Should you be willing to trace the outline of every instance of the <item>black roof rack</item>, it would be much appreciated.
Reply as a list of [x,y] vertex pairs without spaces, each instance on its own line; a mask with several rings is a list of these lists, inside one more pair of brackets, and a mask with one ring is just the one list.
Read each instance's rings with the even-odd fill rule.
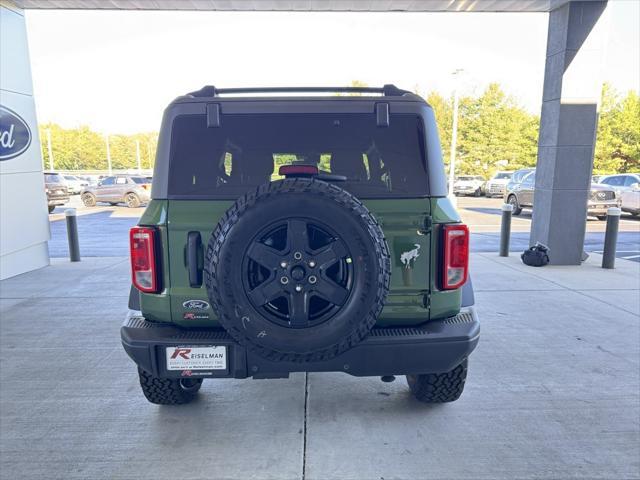
[[372,93],[381,94],[387,97],[393,97],[402,96],[406,94],[411,94],[411,92],[400,89],[390,83],[381,87],[269,87],[247,88],[217,88],[214,86],[206,86],[199,90],[187,94],[193,97],[214,97],[227,94],[274,93]]

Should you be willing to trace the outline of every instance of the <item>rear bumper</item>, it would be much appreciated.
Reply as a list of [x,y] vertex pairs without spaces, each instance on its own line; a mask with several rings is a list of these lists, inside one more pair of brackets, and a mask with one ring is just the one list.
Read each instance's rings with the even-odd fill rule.
[[455,188],[454,186],[454,194],[463,195],[472,195],[476,193],[480,188]]
[[[158,377],[166,378],[196,375],[207,377],[246,378],[283,378],[294,372],[343,372],[356,376],[376,376],[449,372],[470,355],[479,342],[480,323],[473,306],[464,308],[457,316],[442,320],[432,321],[418,328],[375,328],[360,344],[330,360],[304,363],[276,362],[264,359],[240,345],[222,329],[185,329],[166,324],[160,324],[148,321],[135,311],[130,311],[121,329],[122,342],[126,352],[138,366]],[[193,372],[167,371],[165,361],[165,348],[224,345],[227,349],[227,370],[218,370]]]
[[590,215],[606,215],[609,208],[615,207],[619,207],[621,205],[615,200],[604,203],[593,203],[589,202],[587,208],[587,213]]
[[57,206],[66,204],[70,199],[69,195],[66,195],[62,196],[49,196],[47,200],[48,200],[48,205],[51,206]]

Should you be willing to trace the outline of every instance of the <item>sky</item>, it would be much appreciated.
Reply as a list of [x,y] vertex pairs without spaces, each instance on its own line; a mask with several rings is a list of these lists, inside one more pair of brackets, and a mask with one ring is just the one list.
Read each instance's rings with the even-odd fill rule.
[[[464,69],[458,85],[463,94],[478,95],[490,82],[498,82],[528,110],[538,115],[541,106],[548,13],[331,13],[265,12],[29,11],[26,15],[38,122],[55,122],[69,128],[85,124],[98,131],[113,134],[158,131],[163,110],[173,98],[208,84],[220,87],[255,86],[342,86],[358,79],[373,87],[388,83],[426,95],[432,89],[449,96],[454,86],[453,70]],[[604,79],[621,92],[640,89],[640,0],[609,0],[610,25],[605,58]]]

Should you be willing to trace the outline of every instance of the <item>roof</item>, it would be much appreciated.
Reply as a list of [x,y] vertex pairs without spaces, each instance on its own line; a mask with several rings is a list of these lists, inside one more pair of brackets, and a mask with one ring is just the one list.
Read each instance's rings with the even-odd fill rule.
[[549,12],[573,0],[263,0],[259,1],[249,0],[8,0],[20,8],[27,9],[83,9],[106,10],[177,10],[218,11],[294,11],[389,12]]

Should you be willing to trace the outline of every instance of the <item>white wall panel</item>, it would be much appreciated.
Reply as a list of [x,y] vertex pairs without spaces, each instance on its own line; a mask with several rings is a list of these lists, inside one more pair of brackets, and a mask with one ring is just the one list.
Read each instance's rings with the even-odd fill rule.
[[24,17],[19,10],[8,8],[4,5],[0,5],[0,68],[0,89],[11,91],[33,96],[33,91],[26,30]]
[[[47,244],[50,234],[40,146],[31,77],[25,21],[21,11],[0,1],[0,103],[2,120],[0,124],[0,280],[48,265],[49,261]],[[22,120],[26,125],[30,134],[20,138],[29,138],[24,144],[27,148],[23,150],[16,147],[14,154],[11,145],[21,145],[17,134]]]

